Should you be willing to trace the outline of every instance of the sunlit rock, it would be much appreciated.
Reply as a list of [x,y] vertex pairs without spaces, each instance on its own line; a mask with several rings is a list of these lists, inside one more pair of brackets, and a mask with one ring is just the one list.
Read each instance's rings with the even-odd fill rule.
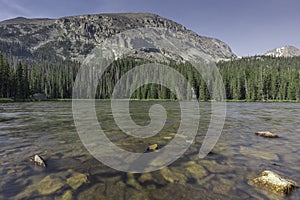
[[252,181],[255,185],[264,187],[274,192],[285,194],[287,194],[291,193],[292,190],[298,187],[299,187],[296,182],[293,181],[285,178],[274,172],[269,170],[264,170],[259,177],[253,179]]
[[30,161],[34,163],[39,166],[46,167],[46,163],[42,157],[38,155],[34,155],[36,156],[30,158]]
[[158,144],[151,144],[153,145],[149,145],[145,152],[149,152],[158,150]]
[[276,138],[280,137],[276,134],[268,131],[259,131],[255,133],[257,135],[262,137],[271,138]]

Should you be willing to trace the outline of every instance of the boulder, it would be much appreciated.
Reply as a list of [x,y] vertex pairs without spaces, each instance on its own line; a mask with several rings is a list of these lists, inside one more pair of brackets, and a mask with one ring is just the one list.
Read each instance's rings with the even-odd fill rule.
[[261,186],[274,192],[285,194],[287,194],[291,193],[292,190],[298,187],[297,183],[292,180],[287,179],[274,172],[269,170],[264,170],[259,177],[253,179],[252,181],[255,185],[260,186]]
[[276,134],[268,131],[259,131],[255,133],[256,135],[267,138],[276,138],[280,137]]

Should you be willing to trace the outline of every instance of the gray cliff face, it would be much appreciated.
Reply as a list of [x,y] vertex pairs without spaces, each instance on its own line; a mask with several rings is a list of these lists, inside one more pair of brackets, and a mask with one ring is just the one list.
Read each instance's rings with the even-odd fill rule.
[[[96,47],[102,44],[108,38],[121,32],[129,30],[149,27],[154,28],[158,28],[169,29],[178,34],[180,39],[190,46],[199,50],[206,60],[216,61],[222,59],[227,59],[235,57],[228,45],[218,39],[200,36],[177,23],[154,14],[144,13],[126,13],[122,14],[105,14],[65,17],[57,19],[35,19],[17,18],[0,22],[0,51],[13,56],[25,58],[47,58],[52,54],[64,59],[68,58],[81,61]],[[137,53],[142,56],[148,53],[152,53],[154,57],[162,57],[164,51],[161,46],[153,46],[150,48],[143,49]],[[170,48],[168,54],[171,59],[177,60],[179,59]],[[130,45],[134,45],[127,36],[123,42]]]
[[263,55],[271,56],[280,57],[291,57],[300,56],[300,49],[297,48],[293,46],[286,45],[286,46],[280,48],[276,48],[270,51],[269,51]]

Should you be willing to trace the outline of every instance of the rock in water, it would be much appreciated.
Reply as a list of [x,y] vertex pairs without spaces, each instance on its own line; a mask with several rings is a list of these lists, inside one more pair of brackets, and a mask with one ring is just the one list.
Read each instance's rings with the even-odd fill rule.
[[280,137],[276,134],[268,131],[259,131],[255,133],[256,135],[268,138],[276,138]]
[[262,172],[260,176],[252,180],[252,181],[255,185],[262,186],[274,192],[285,194],[289,194],[292,190],[298,187],[299,187],[296,182],[293,181],[282,177],[278,174],[269,170],[266,170]]
[[71,175],[73,176],[67,179],[67,183],[73,190],[77,190],[79,187],[85,183],[89,182],[88,181],[87,175],[80,173],[77,172]]
[[153,145],[149,145],[145,152],[148,152],[158,150],[158,144],[151,144]]
[[36,156],[30,158],[30,161],[35,163],[37,165],[44,167],[46,167],[46,164],[43,158],[38,155],[34,155]]

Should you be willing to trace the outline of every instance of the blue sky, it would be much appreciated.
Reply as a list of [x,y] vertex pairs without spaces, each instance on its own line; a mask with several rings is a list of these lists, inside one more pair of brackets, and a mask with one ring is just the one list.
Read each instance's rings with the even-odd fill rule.
[[155,13],[180,23],[199,34],[220,39],[230,45],[234,53],[241,56],[245,56],[265,53],[268,50],[285,45],[292,45],[300,48],[300,0],[0,0],[0,21],[18,16],[22,16],[31,18],[38,17],[44,17],[53,18],[73,15],[103,13],[122,12],[148,12]]

